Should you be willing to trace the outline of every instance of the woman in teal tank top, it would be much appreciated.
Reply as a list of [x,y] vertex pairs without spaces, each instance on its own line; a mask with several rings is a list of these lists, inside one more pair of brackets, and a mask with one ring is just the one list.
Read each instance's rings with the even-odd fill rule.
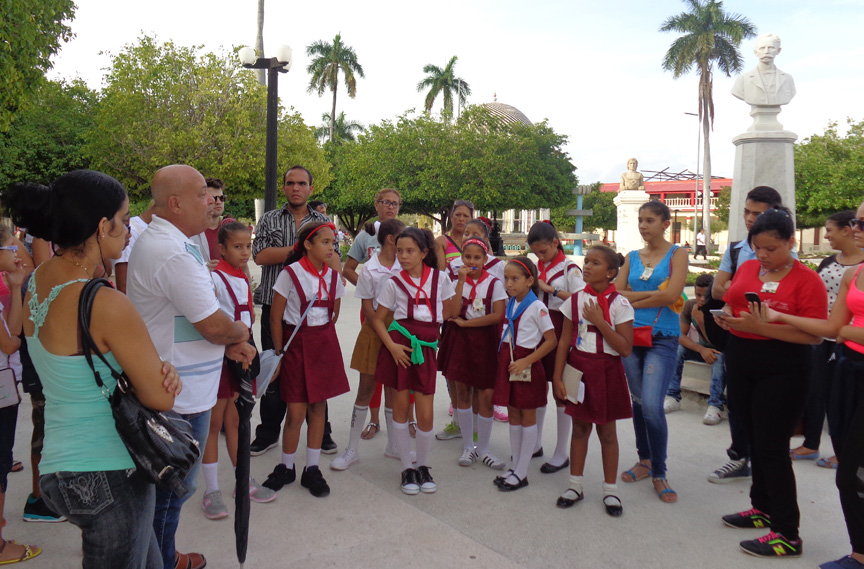
[[[42,453],[40,487],[49,506],[82,530],[83,567],[121,567],[152,568],[163,567],[153,528],[155,487],[136,473],[134,465],[116,431],[109,404],[94,380],[94,375],[81,351],[77,333],[78,300],[84,283],[94,277],[105,275],[112,259],[118,259],[127,241],[129,220],[128,199],[121,183],[102,173],[78,169],[57,179],[50,187],[14,186],[2,195],[2,204],[17,225],[27,226],[32,235],[53,242],[56,255],[37,268],[30,281],[24,307],[24,329],[33,363],[40,377],[46,399],[44,448]],[[156,410],[169,410],[182,386],[174,367],[161,361],[140,316],[124,294],[103,287],[94,300],[91,335],[112,366],[124,369],[142,403]],[[94,363],[109,391],[117,385],[110,373],[96,357]]]
[[461,259],[462,252],[461,247],[464,235],[466,224],[473,218],[474,206],[471,202],[464,200],[456,200],[453,205],[450,216],[451,224],[451,231],[436,238],[435,242],[438,249],[439,269],[446,270],[447,265],[456,259]]
[[635,313],[634,327],[652,326],[652,347],[641,347],[634,344],[632,353],[623,359],[625,370],[633,404],[633,422],[639,461],[621,476],[624,482],[634,482],[650,476],[659,498],[666,503],[677,502],[677,495],[670,487],[666,479],[666,467],[668,432],[663,402],[675,366],[680,328],[677,314],[669,308],[681,297],[686,279],[688,259],[686,250],[677,247],[665,239],[665,232],[670,224],[671,216],[668,207],[660,201],[651,200],[639,208],[638,227],[646,247],[629,253],[616,281],[617,290],[631,302]]

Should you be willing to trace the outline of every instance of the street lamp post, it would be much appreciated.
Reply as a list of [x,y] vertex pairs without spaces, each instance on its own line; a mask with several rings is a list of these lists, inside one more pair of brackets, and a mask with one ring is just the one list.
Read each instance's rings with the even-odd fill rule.
[[265,158],[265,211],[276,209],[277,159],[277,130],[278,108],[278,73],[287,73],[290,69],[293,61],[291,47],[284,45],[277,48],[275,57],[265,58],[259,58],[252,47],[244,47],[239,50],[239,58],[243,67],[251,69],[262,69],[267,70],[267,89],[266,151]]

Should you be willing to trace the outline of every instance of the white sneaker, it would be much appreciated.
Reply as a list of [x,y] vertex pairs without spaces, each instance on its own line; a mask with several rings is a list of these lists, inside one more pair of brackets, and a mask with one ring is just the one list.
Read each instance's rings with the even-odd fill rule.
[[[386,447],[384,454],[385,454],[385,457],[397,460],[400,460],[401,458],[398,448],[395,445],[391,447],[390,446]],[[411,449],[410,454],[412,463],[416,463],[416,452]]]
[[501,470],[505,467],[505,463],[490,453],[485,453],[481,458],[482,463],[492,469],[497,470]]
[[356,450],[348,448],[338,457],[331,461],[330,466],[331,470],[342,471],[347,470],[351,465],[359,461],[359,452]]
[[438,440],[451,440],[457,438],[462,438],[462,433],[460,427],[451,421],[440,431],[434,436]]
[[708,425],[715,425],[721,422],[722,418],[722,411],[718,407],[714,406],[709,406],[703,418],[703,424]]
[[470,466],[474,463],[477,458],[477,455],[474,449],[465,449],[460,457],[457,461],[458,465],[465,467]]
[[664,400],[664,412],[667,414],[681,409],[681,402],[670,396],[666,396]]
[[259,484],[254,479],[250,479],[250,499],[257,503],[269,503],[276,499],[276,492]]

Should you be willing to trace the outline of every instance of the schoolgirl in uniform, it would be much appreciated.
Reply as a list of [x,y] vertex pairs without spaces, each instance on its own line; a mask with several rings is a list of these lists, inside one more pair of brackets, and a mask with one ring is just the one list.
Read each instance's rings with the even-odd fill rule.
[[[385,284],[379,296],[373,326],[383,345],[379,353],[376,368],[376,379],[386,386],[394,389],[393,428],[403,468],[401,486],[403,492],[410,495],[435,492],[437,487],[430,473],[429,463],[433,432],[433,407],[437,367],[436,352],[439,336],[439,326],[450,312],[450,300],[454,293],[450,279],[439,268],[434,239],[430,231],[408,227],[396,239],[397,259],[403,269]],[[416,469],[412,466],[408,425],[408,416],[411,389],[415,396],[415,409],[418,425],[416,436]],[[390,325],[385,324],[391,316],[395,319]]]
[[[250,284],[243,270],[252,253],[251,231],[247,225],[234,220],[220,227],[217,236],[221,258],[211,274],[221,309],[235,321],[242,321],[250,330],[254,320],[253,305]],[[239,418],[234,402],[238,396],[240,389],[239,383],[231,368],[232,364],[225,358],[216,403],[211,412],[209,434],[202,461],[202,471],[205,479],[206,489],[201,503],[207,519],[220,519],[228,516],[228,511],[221,494],[218,482],[218,457],[219,433],[224,424],[226,445],[232,465],[236,466]],[[265,503],[275,499],[275,492],[250,480],[250,497],[253,501]]]
[[[359,460],[359,444],[368,409],[376,387],[375,370],[381,343],[371,324],[378,306],[376,298],[387,281],[402,269],[396,257],[395,237],[406,227],[399,219],[389,219],[380,223],[377,233],[380,250],[365,263],[357,281],[355,297],[361,299],[363,312],[365,317],[352,354],[351,367],[359,372],[360,380],[352,414],[348,445],[342,455],[333,460],[329,467],[334,470],[345,470]],[[385,395],[385,419],[387,427],[388,444],[384,455],[399,458],[393,435],[392,389],[387,388]]]
[[505,268],[505,289],[510,298],[505,311],[506,323],[499,343],[497,380],[493,396],[493,404],[508,406],[511,450],[514,467],[503,476],[496,477],[495,483],[501,491],[512,491],[528,486],[527,472],[537,439],[537,409],[545,404],[547,385],[545,373],[541,359],[554,350],[557,342],[552,321],[545,305],[537,299],[537,268],[527,257],[516,257],[508,262]]
[[[478,217],[467,222],[463,236],[463,241],[472,238],[477,238],[489,243],[490,224],[487,218],[483,217]],[[487,259],[484,269],[503,283],[504,281],[504,268],[506,263],[491,255],[491,247],[490,254]],[[448,274],[454,282],[457,280],[457,271],[462,265],[461,257],[457,259],[455,257],[447,266]]]
[[[332,223],[316,221],[304,224],[300,229],[294,252],[288,258],[275,283],[270,325],[275,348],[278,354],[296,327],[300,328],[281,361],[280,382],[281,398],[289,405],[282,438],[282,459],[263,485],[276,491],[297,479],[294,464],[301,427],[308,414],[306,464],[300,482],[313,496],[322,497],[329,495],[330,490],[318,466],[324,429],[326,400],[347,392],[349,388],[335,327],[341,298],[346,293],[339,274],[328,267],[327,262],[334,255],[335,227]],[[305,318],[310,303],[314,303]]]
[[[584,287],[580,269],[574,262],[566,258],[557,230],[549,221],[542,221],[534,224],[529,231],[527,239],[528,246],[538,258],[538,282],[540,299],[548,309],[555,329],[556,338],[560,340],[564,319],[560,308],[570,296]],[[552,457],[539,469],[543,473],[555,473],[569,465],[570,430],[571,420],[565,413],[564,403],[556,399],[556,426],[557,438],[555,450]],[[535,450],[536,456],[543,456],[542,435],[546,409],[545,403],[537,412],[538,437]],[[547,355],[542,361],[548,382],[551,382],[555,367],[555,352]]]
[[447,379],[455,383],[458,422],[461,426],[475,423],[478,436],[476,450],[473,437],[463,436],[463,452],[458,461],[459,466],[469,466],[479,458],[485,465],[497,470],[504,469],[504,463],[489,452],[493,420],[492,396],[497,374],[497,346],[499,338],[499,326],[504,315],[506,295],[502,282],[484,269],[490,248],[484,240],[473,237],[463,240],[463,265],[459,268],[455,289],[455,298],[460,300],[451,302],[450,325],[439,349],[439,368]]
[[[626,298],[618,293],[613,282],[624,259],[610,248],[601,245],[590,248],[585,257],[583,274],[586,285],[584,289],[574,294],[560,307],[565,320],[557,352],[553,386],[556,398],[565,402],[565,412],[572,418],[573,432],[570,450],[570,486],[557,500],[557,507],[568,508],[584,498],[582,481],[589,440],[593,425],[597,425],[597,433],[600,440],[604,475],[603,503],[609,516],[620,516],[624,511],[617,493],[617,483],[619,452],[615,420],[632,417],[630,398],[621,357],[629,355],[632,348],[634,311]],[[566,399],[567,393],[562,378],[566,364],[583,372],[582,381],[585,391],[584,400],[577,405]]]

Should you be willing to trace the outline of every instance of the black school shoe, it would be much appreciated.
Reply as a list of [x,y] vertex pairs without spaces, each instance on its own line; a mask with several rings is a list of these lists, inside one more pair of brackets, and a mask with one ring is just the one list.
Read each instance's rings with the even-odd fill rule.
[[335,454],[337,451],[337,444],[333,440],[330,433],[325,433],[322,439],[321,450],[322,454]]
[[548,462],[544,463],[540,468],[540,473],[548,474],[555,473],[569,466],[571,461],[567,458],[561,465],[557,466],[552,464]]
[[515,484],[511,484],[506,481],[506,479],[501,482],[498,486],[499,491],[505,492],[509,492],[517,490],[528,486],[528,482],[527,477],[524,479],[520,479],[515,473],[510,475],[519,481]]
[[569,488],[556,500],[556,507],[564,509],[571,507],[584,499],[584,493],[571,488]]
[[326,482],[320,469],[318,466],[308,466],[303,471],[301,477],[301,485],[305,488],[309,489],[311,495],[315,497],[327,497],[330,493],[330,487]]
[[289,470],[285,465],[280,463],[275,468],[262,485],[263,486],[274,491],[279,491],[285,485],[293,483],[296,479],[296,467]]

